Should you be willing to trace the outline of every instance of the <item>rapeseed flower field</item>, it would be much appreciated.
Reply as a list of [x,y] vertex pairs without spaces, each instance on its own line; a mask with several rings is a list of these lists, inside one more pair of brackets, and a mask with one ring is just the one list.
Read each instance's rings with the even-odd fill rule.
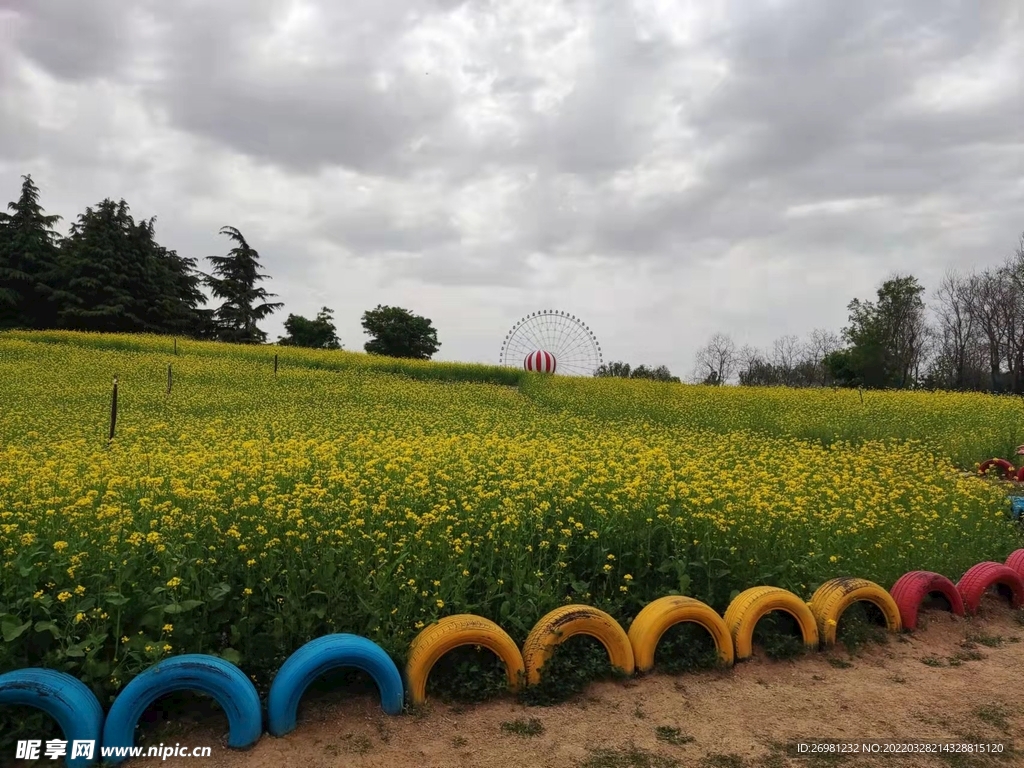
[[[415,632],[441,615],[468,612],[494,619],[520,642],[539,617],[561,603],[582,602],[607,610],[625,624],[650,600],[673,592],[692,595],[723,611],[735,592],[760,583],[783,586],[807,598],[824,579],[852,574],[888,585],[909,569],[935,570],[955,579],[978,560],[1001,559],[1022,543],[1020,527],[1009,519],[1005,490],[961,470],[1024,441],[1024,406],[1012,398],[926,393],[866,393],[848,392],[712,388],[615,380],[566,380],[485,367],[393,361],[352,353],[180,342],[177,356],[169,338],[8,332],[0,340],[0,671],[44,665],[72,672],[108,700],[134,675],[167,654],[212,652],[234,661],[264,687],[292,650],[330,631],[360,633],[401,661]],[[120,378],[117,435],[107,443],[111,381]]]

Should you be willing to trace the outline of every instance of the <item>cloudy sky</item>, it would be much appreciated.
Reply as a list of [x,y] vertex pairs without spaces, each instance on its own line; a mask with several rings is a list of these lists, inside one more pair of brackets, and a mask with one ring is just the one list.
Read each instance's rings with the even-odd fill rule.
[[156,216],[159,241],[185,255],[201,257],[227,250],[220,226],[238,226],[260,253],[285,309],[264,326],[276,339],[288,311],[312,316],[321,305],[333,307],[344,346],[361,349],[360,314],[378,303],[400,305],[432,318],[443,344],[438,359],[496,362],[505,333],[517,319],[537,309],[558,308],[586,319],[608,358],[662,365],[686,375],[696,349],[716,330],[761,347],[783,334],[842,328],[851,297],[867,298],[892,270],[912,271],[931,289],[947,268],[994,264],[1011,253],[1024,227],[1024,4],[1017,0],[734,0],[344,0],[174,0],[0,0],[0,198],[14,199],[24,172],[37,179],[46,209],[69,219],[105,197],[125,198],[137,217]]

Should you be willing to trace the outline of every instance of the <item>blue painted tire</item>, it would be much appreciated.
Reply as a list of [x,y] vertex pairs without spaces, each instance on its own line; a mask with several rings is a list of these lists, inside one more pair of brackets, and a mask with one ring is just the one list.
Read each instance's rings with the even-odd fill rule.
[[[228,747],[239,749],[251,747],[260,737],[262,730],[262,714],[259,696],[253,684],[238,667],[220,658],[203,654],[185,654],[161,661],[132,679],[121,691],[108,712],[103,734],[103,747],[134,747],[134,730],[139,719],[147,707],[155,700],[171,692],[188,690],[204,693],[213,697],[226,713],[229,723]],[[106,758],[114,765],[126,758]]]
[[[82,768],[96,764],[99,759],[104,717],[102,707],[93,692],[82,682],[66,673],[44,668],[29,668],[10,672],[0,675],[0,705],[21,705],[35,707],[55,719],[60,726],[67,742],[66,764],[71,768]],[[93,740],[93,755],[91,759],[77,758],[69,760],[75,740]]]
[[275,676],[270,689],[267,703],[268,715],[268,730],[272,736],[282,736],[295,729],[298,704],[304,692],[315,679],[330,670],[341,667],[354,667],[372,676],[380,692],[382,709],[389,715],[398,715],[402,710],[404,693],[401,675],[396,665],[380,647],[368,639],[350,634],[332,634],[308,642],[290,656]]

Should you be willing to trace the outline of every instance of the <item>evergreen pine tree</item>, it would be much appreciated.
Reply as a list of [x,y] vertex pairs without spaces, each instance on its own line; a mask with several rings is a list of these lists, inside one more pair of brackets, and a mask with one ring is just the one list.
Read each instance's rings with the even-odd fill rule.
[[265,300],[275,296],[256,284],[269,276],[260,272],[259,255],[247,242],[240,231],[233,227],[225,226],[219,231],[236,243],[227,256],[212,256],[207,258],[213,263],[213,275],[205,275],[205,282],[217,298],[223,299],[223,303],[215,312],[218,330],[218,338],[223,341],[238,343],[265,343],[267,333],[258,328],[257,323],[281,307],[283,303],[270,303]]
[[136,295],[146,293],[140,282],[142,270],[130,241],[137,236],[126,203],[106,199],[94,208],[89,206],[73,225],[61,252],[59,262],[60,284],[55,294],[60,307],[58,312],[62,326],[70,329],[103,332],[142,332],[150,329],[144,318],[144,303]]
[[10,203],[8,208],[12,213],[0,212],[0,327],[46,328],[55,326],[56,316],[51,299],[55,265],[57,260],[60,235],[51,228],[61,217],[54,215],[45,215],[39,201],[39,192],[30,175],[24,175],[19,201]]
[[104,332],[142,332],[199,335],[204,316],[198,306],[206,301],[199,288],[200,278],[194,270],[195,260],[181,257],[155,242],[153,219],[134,222],[126,202],[106,199],[94,208],[87,208],[74,224],[61,250],[58,265],[58,288],[55,292],[61,325],[71,329]]

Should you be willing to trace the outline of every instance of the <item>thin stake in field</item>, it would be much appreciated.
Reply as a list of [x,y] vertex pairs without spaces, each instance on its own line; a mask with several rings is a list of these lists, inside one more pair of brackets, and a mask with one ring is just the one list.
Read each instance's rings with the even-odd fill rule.
[[167,369],[167,374],[166,395],[170,395],[172,387],[172,368],[171,364],[168,364]]
[[177,340],[175,336],[173,340],[174,346],[174,354],[176,357],[178,353],[177,348]]
[[278,354],[275,353],[274,360],[274,374],[276,377],[278,370]]
[[110,422],[108,442],[113,440],[115,434],[115,430],[117,415],[118,387],[118,378],[116,375],[113,379],[113,386],[111,406],[110,417]]

